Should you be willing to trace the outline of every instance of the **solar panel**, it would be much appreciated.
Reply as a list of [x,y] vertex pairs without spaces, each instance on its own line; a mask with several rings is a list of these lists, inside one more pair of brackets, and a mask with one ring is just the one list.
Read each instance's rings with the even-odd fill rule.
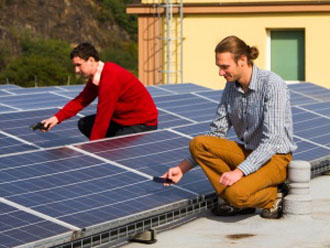
[[173,92],[180,93],[193,92],[198,91],[209,90],[209,88],[208,88],[191,83],[186,83],[182,84],[165,84],[157,86],[153,86],[155,87],[159,87],[159,88],[168,90]]
[[153,182],[149,179],[97,159],[66,148],[62,148],[19,155],[14,158],[10,156],[0,158],[0,196],[6,199],[57,219],[69,224],[82,228],[100,224],[157,207],[187,199],[196,198],[195,194],[173,187],[165,188],[161,185]]
[[1,240],[0,248],[9,248],[18,246],[55,236],[56,235],[68,233],[66,236],[71,236],[71,231],[68,229],[60,225],[51,222],[36,216],[20,210],[6,204],[0,202],[0,242]]
[[0,156],[3,155],[25,151],[35,150],[39,148],[38,147],[34,145],[25,143],[16,139],[10,137],[1,131],[0,132]]
[[7,106],[6,106],[0,104],[0,113],[4,113],[9,112],[14,110],[18,110],[17,109]]
[[67,98],[61,97],[51,93],[46,92],[42,93],[35,93],[35,94],[8,96],[0,97],[0,104],[4,104],[7,106],[11,107],[16,108],[19,110],[24,110],[37,109],[50,107],[54,107],[63,106],[68,100]]
[[182,127],[174,128],[174,130],[175,130],[182,133],[193,137],[199,135],[201,135],[207,133],[210,129],[210,122],[208,121],[206,122],[200,123],[188,125]]
[[10,84],[0,84],[0,89],[8,89],[21,88],[21,87],[16,85]]
[[152,97],[156,97],[159,96],[175,94],[176,93],[171,91],[161,88],[163,87],[147,86],[146,88]]
[[28,94],[39,93],[44,93],[54,91],[61,91],[59,92],[65,91],[61,88],[56,86],[51,86],[49,87],[39,87],[21,88],[14,88],[8,89],[8,92],[10,92],[16,95],[24,94],[24,95]]
[[58,88],[60,88],[64,90],[65,91],[78,92],[82,91],[85,86],[85,84],[80,84],[78,85],[66,85],[58,86]]
[[[167,131],[160,131],[140,135],[90,144],[86,144],[79,146],[79,148],[120,164],[152,176],[159,176],[163,174],[171,167],[175,166],[182,160],[189,155],[188,146],[190,139]],[[178,184],[181,188],[190,190],[202,195],[213,193],[214,191],[200,168],[195,168],[194,173],[188,173],[183,181]]]
[[301,105],[301,109],[309,110],[321,115],[325,116],[326,117],[330,117],[330,101],[326,102],[313,104],[310,104],[302,106]]
[[174,113],[190,120],[194,122],[195,121],[199,122],[202,121],[211,120],[214,118],[217,107],[218,104],[214,102],[197,96],[192,94],[185,94],[183,95],[178,95],[159,97],[155,98],[155,102],[159,109],[163,109],[170,112]]
[[8,92],[1,90],[0,91],[0,97],[4,96],[8,96],[13,94],[8,93]]
[[298,84],[289,84],[288,86],[291,91],[302,94],[306,96],[314,98],[319,101],[322,100],[322,101],[326,101],[330,100],[330,90],[326,88],[310,83],[300,83]]
[[183,117],[178,116],[172,113],[169,113],[159,109],[158,112],[159,113],[158,120],[158,129],[161,129],[185,125],[192,123],[192,121]]
[[293,157],[294,160],[302,160],[311,162],[312,161],[329,156],[330,152],[330,149],[327,149],[316,144],[311,143],[307,141],[297,138],[295,138],[295,141],[298,147],[296,151],[294,152]]
[[320,102],[317,99],[304,95],[297,93],[291,91],[290,93],[291,97],[290,101],[292,106],[307,104],[315,103]]
[[22,111],[2,114],[0,121],[0,129],[10,135],[17,137],[21,140],[27,141],[28,143],[32,143],[40,147],[51,147],[75,143],[80,142],[87,141],[87,138],[81,134],[77,127],[77,122],[79,117],[74,117],[54,127],[51,132],[43,133],[38,130],[33,132],[30,126],[47,118],[55,114],[59,110],[56,108],[50,108],[52,109],[47,109],[28,111]]
[[195,95],[199,95],[210,99],[218,103],[220,102],[223,91],[224,90],[212,90],[210,91],[196,92]]
[[[32,132],[28,127],[32,123],[48,117],[57,112],[58,108],[40,109],[48,106],[53,107],[61,106],[82,89],[83,85],[55,87],[56,93],[29,93],[24,95],[23,91],[16,91],[23,95],[0,96],[0,112],[2,107],[11,108],[10,113],[0,115],[0,194],[1,204],[8,200],[20,206],[29,208],[52,219],[89,231],[89,235],[118,227],[179,208],[190,206],[191,202],[214,194],[214,190],[205,176],[200,167],[196,167],[184,176],[178,185],[166,188],[151,181],[152,176],[160,176],[189,155],[188,145],[190,138],[208,131],[210,122],[213,118],[222,93],[191,84],[148,86],[147,88],[153,97],[159,110],[159,129],[167,129],[99,141],[52,149],[42,149],[55,145],[63,145],[87,140],[77,129],[78,116],[64,122],[49,133]],[[329,158],[330,148],[329,101],[325,101],[329,91],[322,92],[311,84],[290,85],[292,100],[295,137],[298,147],[293,158],[311,161],[314,168]],[[19,240],[25,244],[31,242],[29,248],[38,245],[42,248],[44,238],[54,238],[59,234],[72,234],[70,230],[65,228],[57,233],[48,233],[57,228],[57,222],[31,215],[42,222],[30,222],[31,226],[23,226],[19,234]],[[30,242],[22,232],[28,232],[44,222],[54,226],[45,233],[41,224],[40,234],[47,233],[45,236],[38,236]],[[1,233],[1,213],[0,216],[0,240],[5,239],[9,244],[13,237],[2,233],[12,229],[5,226]],[[80,116],[96,114],[96,103],[80,112]],[[232,128],[228,134],[228,139],[239,141]],[[25,214],[21,221],[30,220]],[[70,240],[62,240],[59,245]],[[4,205],[4,214],[8,206]],[[39,110],[25,111],[33,108]]]

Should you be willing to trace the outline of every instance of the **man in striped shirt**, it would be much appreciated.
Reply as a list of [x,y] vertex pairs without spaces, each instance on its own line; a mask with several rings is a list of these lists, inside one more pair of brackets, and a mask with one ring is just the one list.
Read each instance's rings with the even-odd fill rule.
[[[220,42],[215,49],[216,57],[216,64],[219,68],[219,75],[224,77],[227,81],[215,118],[211,124],[211,131],[206,135],[196,137],[190,141],[190,150],[192,157],[185,159],[176,167],[171,168],[163,175],[176,183],[182,178],[184,174],[197,164],[200,165],[223,202],[213,209],[213,214],[221,216],[229,216],[254,213],[256,208],[263,209],[260,215],[265,218],[279,218],[282,214],[282,195],[278,193],[278,186],[287,179],[287,167],[292,158],[292,153],[296,148],[293,138],[293,127],[289,92],[285,82],[277,75],[269,71],[261,70],[253,64],[253,60],[257,58],[259,53],[256,47],[251,47],[235,36],[229,36]],[[224,138],[232,126],[242,144]]]

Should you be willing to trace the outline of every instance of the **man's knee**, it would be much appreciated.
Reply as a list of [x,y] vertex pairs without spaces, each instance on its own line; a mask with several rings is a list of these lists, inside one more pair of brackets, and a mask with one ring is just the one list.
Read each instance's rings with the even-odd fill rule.
[[239,187],[231,186],[232,187],[228,187],[225,192],[225,200],[230,204],[236,207],[250,207],[248,206],[249,200],[249,195],[240,188]]
[[189,147],[191,155],[195,158],[197,155],[198,157],[199,152],[202,152],[204,149],[205,136],[195,136],[190,142]]
[[81,133],[82,133],[87,137],[89,138],[91,133],[92,128],[94,123],[95,115],[90,115],[92,116],[87,116],[82,118],[78,121],[77,125]]
[[85,123],[84,118],[83,118],[79,119],[79,120],[77,124],[80,131],[82,132],[83,129],[84,131]]

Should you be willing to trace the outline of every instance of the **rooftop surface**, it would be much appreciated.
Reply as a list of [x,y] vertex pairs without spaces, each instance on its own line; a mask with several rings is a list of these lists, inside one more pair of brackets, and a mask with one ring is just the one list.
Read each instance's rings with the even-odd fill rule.
[[[181,247],[198,248],[203,247],[207,248],[220,247],[261,248],[265,247],[270,248],[323,248],[330,247],[330,189],[330,175],[322,175],[311,180],[312,212],[311,216],[297,217],[286,216],[277,220],[270,220],[261,218],[258,214],[244,216],[226,217],[214,217],[209,211],[192,221],[171,229],[157,233],[157,243],[146,246],[149,247],[165,248],[172,247]],[[123,247],[134,248],[147,247],[143,244],[131,242]]]

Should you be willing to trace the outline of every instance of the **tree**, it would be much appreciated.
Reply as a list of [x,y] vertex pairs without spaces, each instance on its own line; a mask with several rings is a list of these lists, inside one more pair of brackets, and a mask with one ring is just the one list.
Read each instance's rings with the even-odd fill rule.
[[0,80],[5,81],[8,77],[9,82],[26,87],[30,87],[35,85],[35,81],[37,81],[38,86],[55,85],[61,85],[66,84],[69,76],[71,83],[82,83],[82,79],[75,77],[71,60],[70,60],[69,55],[72,49],[68,43],[64,41],[54,40],[46,40],[39,38],[35,38],[31,39],[28,35],[21,40],[22,54],[14,59],[11,63],[7,65],[5,69],[0,76]]

